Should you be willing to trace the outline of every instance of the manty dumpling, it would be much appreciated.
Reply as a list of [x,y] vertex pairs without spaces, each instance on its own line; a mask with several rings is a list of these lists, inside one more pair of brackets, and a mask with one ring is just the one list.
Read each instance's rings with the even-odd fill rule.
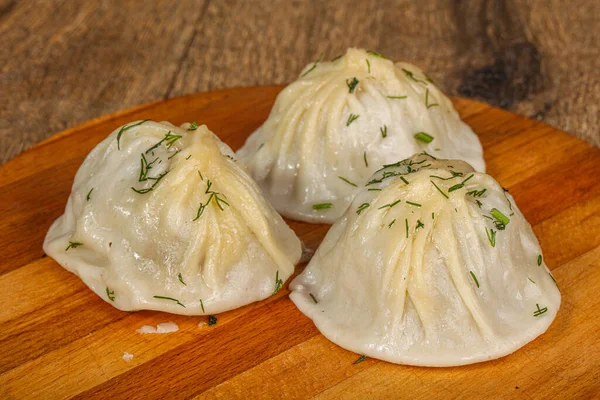
[[316,62],[307,66],[298,79],[280,93],[266,122],[250,136],[244,146],[237,153],[240,160],[248,166],[252,175],[276,209],[286,217],[311,222],[333,222],[341,216],[356,194],[371,175],[383,165],[397,161],[425,151],[438,157],[465,160],[480,172],[485,170],[481,144],[471,128],[461,121],[451,102],[419,68],[406,62],[395,64],[376,53],[350,48],[345,55],[330,62]]
[[421,154],[381,169],[357,196],[342,218],[333,225],[304,272],[291,282],[291,298],[301,311],[313,320],[320,331],[333,342],[351,351],[395,363],[426,366],[455,366],[493,359],[512,353],[547,330],[558,310],[561,297],[553,278],[543,261],[540,247],[531,227],[517,207],[512,197],[489,175],[476,172],[463,161],[438,160],[426,154]]
[[167,123],[137,121],[117,129],[88,155],[76,175],[64,214],[53,223],[45,239],[44,250],[61,265],[78,276],[99,296],[121,310],[151,309],[180,314],[212,314],[235,308],[267,297],[274,293],[292,273],[301,255],[301,242],[260,193],[259,188],[242,166],[234,162],[234,153],[204,126],[193,123],[177,127]]

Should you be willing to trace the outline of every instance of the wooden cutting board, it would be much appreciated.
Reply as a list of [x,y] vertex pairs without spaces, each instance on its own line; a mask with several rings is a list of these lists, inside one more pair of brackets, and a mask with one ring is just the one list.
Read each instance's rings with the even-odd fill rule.
[[[217,326],[198,326],[207,317],[188,317],[145,311],[134,313],[120,312],[94,295],[80,280],[43,254],[42,243],[49,225],[63,212],[75,173],[87,153],[116,127],[136,119],[168,120],[176,124],[194,120],[205,124],[236,150],[249,134],[264,121],[281,86],[235,89],[192,95],[146,105],[100,118],[57,134],[0,167],[0,245],[0,399],[26,398],[55,399],[73,397],[89,399],[254,398],[466,398],[483,397],[506,398],[595,397],[600,389],[600,151],[582,141],[543,124],[471,100],[453,99],[462,118],[477,132],[483,144],[489,173],[508,188],[540,239],[546,262],[553,272],[563,295],[559,315],[546,333],[512,355],[494,361],[462,367],[438,369],[395,365],[372,359],[353,365],[358,356],[327,341],[289,299],[287,288],[267,300],[219,315]],[[289,222],[309,248],[316,248],[329,226]],[[179,324],[179,332],[161,335],[142,335],[135,332],[141,325],[156,325],[167,321]],[[130,362],[122,358],[124,351],[135,355]]]

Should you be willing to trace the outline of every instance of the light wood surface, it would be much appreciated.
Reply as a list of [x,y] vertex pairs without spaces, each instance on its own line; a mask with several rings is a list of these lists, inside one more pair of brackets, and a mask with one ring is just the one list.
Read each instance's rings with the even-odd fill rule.
[[[600,151],[582,141],[543,124],[477,102],[456,98],[454,102],[463,119],[476,130],[483,144],[489,172],[508,188],[540,239],[547,265],[552,269],[562,293],[562,304],[556,320],[545,334],[513,354],[498,360],[464,367],[439,369],[399,366],[372,359],[353,365],[358,356],[327,341],[289,299],[287,285],[274,297],[218,316],[217,326],[198,326],[207,317],[187,317],[147,311],[132,313],[118,311],[97,297],[77,278],[43,255],[42,242],[50,223],[63,212],[75,172],[87,153],[116,127],[136,119],[168,120],[177,124],[193,120],[205,123],[235,150],[266,117],[281,86],[272,86],[219,91],[171,99],[106,116],[53,136],[0,167],[0,245],[0,399],[60,399],[74,396],[81,399],[278,398],[524,398],[591,398],[600,394],[600,325],[597,315],[600,303]],[[310,248],[316,248],[329,226],[291,222],[293,228]],[[136,328],[171,321],[179,324],[179,332],[162,335],[140,335]],[[130,362],[123,360],[124,351],[135,355]]]
[[412,62],[427,72],[446,94],[474,98],[547,123],[600,147],[600,40],[600,1],[596,0],[166,0],[0,0],[0,163],[7,161],[23,150],[55,133],[96,117],[132,106],[198,92],[242,86],[281,84],[293,81],[304,66],[322,54],[330,60],[352,46],[375,50],[392,59]]

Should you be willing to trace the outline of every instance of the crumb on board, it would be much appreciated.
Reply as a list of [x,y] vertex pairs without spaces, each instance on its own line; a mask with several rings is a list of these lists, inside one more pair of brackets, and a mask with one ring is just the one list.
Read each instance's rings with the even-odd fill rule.
[[179,330],[178,325],[172,322],[168,322],[166,323],[162,323],[157,325],[156,327],[148,325],[144,325],[135,331],[142,334],[161,334],[175,332]]
[[133,354],[126,352],[125,351],[122,357],[124,361],[128,362],[132,360],[134,356]]

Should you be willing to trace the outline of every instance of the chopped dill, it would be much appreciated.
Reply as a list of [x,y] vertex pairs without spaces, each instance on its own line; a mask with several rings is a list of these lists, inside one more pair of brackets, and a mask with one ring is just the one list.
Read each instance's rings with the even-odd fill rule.
[[209,315],[208,318],[208,324],[209,326],[213,326],[217,324],[217,317],[213,315]]
[[402,175],[400,178],[404,183],[408,185],[409,184],[409,180],[408,182]]
[[422,84],[427,85],[427,82],[423,80],[419,79],[414,76],[414,73],[406,69],[402,68],[402,70],[406,75],[408,77],[414,81]]
[[395,201],[395,202],[384,205],[378,208],[379,209],[387,208],[391,208],[395,206],[396,205],[402,201],[400,200],[399,200]]
[[472,271],[469,271],[471,276],[475,283],[478,289],[480,287],[479,283],[475,275]]
[[135,123],[131,125],[127,126],[123,126],[118,133],[117,138],[118,150],[120,150],[120,139],[123,133],[131,128],[138,126],[150,120],[148,119],[144,120],[140,121],[142,122]]
[[359,215],[367,208],[371,206],[370,205],[369,203],[362,203],[358,208],[356,212],[358,216]]
[[350,114],[346,123],[346,126],[348,126],[353,122],[359,118],[359,115],[354,114]]
[[349,93],[353,93],[359,83],[359,80],[355,77],[351,78],[353,79],[348,79],[347,78],[346,83],[349,89]]
[[418,230],[420,228],[424,228],[425,225],[419,220],[417,220],[417,225],[415,230]]
[[89,201],[91,197],[90,197],[92,192],[94,189],[93,187],[88,193],[86,197],[86,201]]
[[530,278],[528,276],[528,280],[532,282],[534,284],[536,284],[535,281],[534,281]]
[[419,132],[415,134],[414,133],[414,138],[417,140],[427,144],[432,142],[434,139],[434,137],[430,135],[425,132]]
[[441,190],[434,182],[430,180],[430,181],[435,187],[445,198],[449,199],[448,195]]
[[182,137],[181,135],[172,134],[170,130],[168,132],[163,139],[162,139],[153,146],[147,150],[146,149],[146,154],[150,153],[152,151],[157,148],[164,142],[166,145],[167,149],[170,149],[174,144],[174,143]]
[[69,241],[69,243],[68,247],[64,250],[67,251],[72,248],[74,249],[78,247],[83,246],[83,243],[79,242],[75,242]]
[[370,191],[382,191],[382,189],[380,188],[370,188],[366,190]]
[[360,363],[366,359],[368,357],[364,355],[361,355],[358,359],[353,362],[353,365],[355,365]]
[[425,102],[427,109],[428,109],[435,106],[439,106],[439,104],[438,103],[434,103],[430,104],[429,101],[429,89],[427,89],[426,92]]
[[307,70],[304,74],[301,75],[301,77],[303,77],[305,76],[311,72],[317,67],[318,63],[322,60],[323,56],[323,53],[321,53],[317,59],[311,67],[311,68]]
[[187,285],[184,281],[181,273],[179,273],[178,276],[179,281],[184,285]]
[[201,307],[203,313],[205,313],[205,311],[202,299],[200,299],[200,303]]
[[370,63],[368,59],[365,60],[368,68],[368,72],[370,75],[371,71],[371,67]]
[[475,190],[468,192],[467,191],[467,195],[470,195],[474,197],[480,197],[485,193],[487,189],[485,188],[483,188],[483,189],[479,191]]
[[547,307],[540,308],[539,306],[540,305],[536,303],[536,311],[533,312],[534,317],[540,316],[548,311]]
[[409,228],[408,219],[405,219],[405,223],[406,237],[407,239],[409,236]]
[[279,278],[279,272],[277,269],[275,280],[275,285],[274,290],[272,294],[275,295],[280,290],[283,285],[283,280]]
[[363,156],[364,162],[366,167],[368,168],[368,163],[366,151],[365,151]]
[[197,130],[199,126],[196,121],[192,121],[194,122],[191,122],[187,130],[189,131],[193,131]]
[[168,157],[168,161],[169,160],[175,156],[180,152],[182,151],[180,150],[178,150],[170,156]]
[[409,96],[403,95],[405,96],[386,96],[387,98],[392,99],[405,99]]
[[183,304],[178,300],[170,297],[162,296],[152,296],[157,299],[161,299],[173,301],[177,303],[179,305],[185,308],[186,308],[184,304]]
[[387,58],[379,53],[374,51],[367,51],[368,54],[379,58],[386,59],[387,61]]
[[382,137],[385,138],[387,137],[387,127],[385,124],[380,130]]
[[419,207],[423,206],[421,204],[408,201],[406,201],[406,203],[413,206]]
[[333,207],[333,204],[331,203],[320,203],[318,204],[314,204],[312,207],[313,211],[314,210],[328,209]]
[[495,231],[492,229],[491,228],[488,232],[488,228],[486,226],[486,234],[490,243],[492,247],[495,247],[496,241],[496,231]]
[[543,259],[542,255],[540,255],[542,254],[538,255],[537,261],[537,265],[540,266],[541,266]]
[[396,219],[395,219],[393,220],[392,220],[388,226],[388,228],[391,228],[395,223]]
[[358,187],[356,184],[343,177],[339,176],[338,177],[338,178],[347,183],[351,185],[351,186]]
[[115,292],[111,290],[107,287],[106,288],[107,297],[110,298],[108,299],[114,302],[115,298],[114,294]]
[[318,302],[315,297],[312,293],[309,293],[310,297],[311,297],[315,304],[319,303]]
[[497,209],[493,208],[491,211],[491,214],[494,219],[494,224],[498,230],[504,230],[507,224],[509,224],[510,220],[510,219]]
[[142,189],[137,189],[133,187],[131,187],[132,190],[139,194],[144,194],[149,192],[153,190],[156,185],[166,176],[169,171],[167,171],[155,178],[147,178],[154,180],[153,184],[150,188]]

